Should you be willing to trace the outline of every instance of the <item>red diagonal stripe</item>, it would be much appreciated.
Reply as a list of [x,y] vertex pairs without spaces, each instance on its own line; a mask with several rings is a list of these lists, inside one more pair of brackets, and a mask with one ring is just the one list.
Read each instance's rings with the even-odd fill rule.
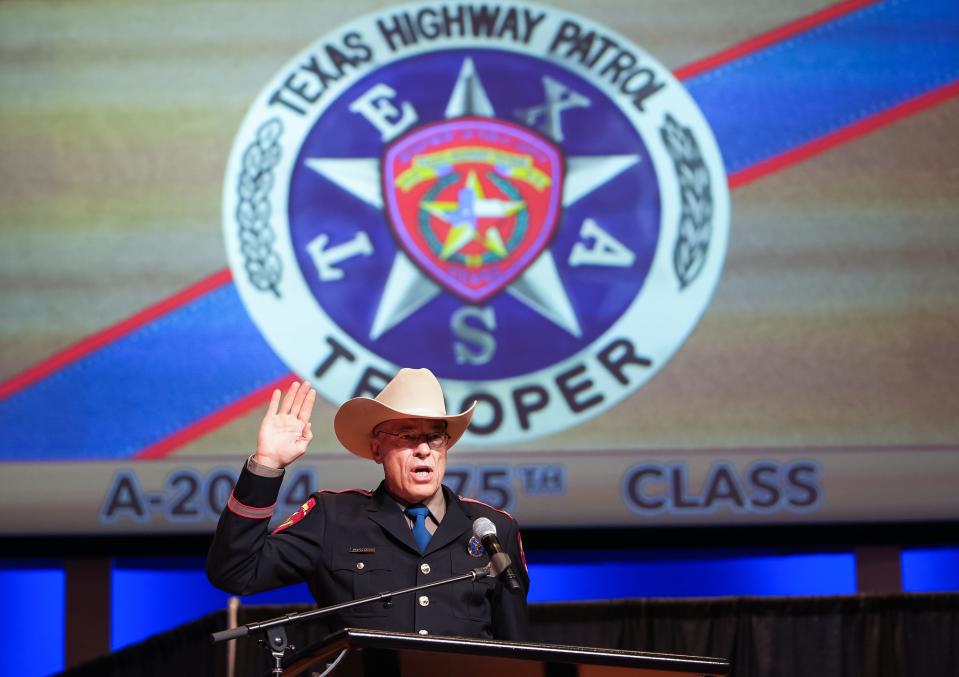
[[758,51],[846,15],[868,6],[876,4],[882,0],[846,0],[766,32],[699,61],[689,64],[674,71],[674,75],[680,80],[687,79]]
[[198,298],[231,281],[232,275],[230,269],[224,269],[204,279],[110,327],[90,336],[37,364],[0,385],[0,400],[4,399],[15,392],[28,386],[56,371],[76,361],[167,313]]
[[137,453],[135,459],[156,459],[163,458],[175,449],[227,423],[269,400],[275,389],[286,390],[291,383],[297,379],[295,374],[290,373],[276,381],[260,388],[187,426]]
[[908,100],[872,116],[856,122],[777,155],[761,161],[728,176],[730,188],[736,188],[747,184],[757,179],[809,159],[834,147],[848,142],[908,116],[912,115],[939,104],[959,95],[959,79],[944,86]]

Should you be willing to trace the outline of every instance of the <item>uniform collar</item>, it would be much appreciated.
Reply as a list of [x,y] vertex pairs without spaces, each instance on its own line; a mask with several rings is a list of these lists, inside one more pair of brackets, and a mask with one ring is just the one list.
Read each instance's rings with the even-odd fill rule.
[[[430,500],[427,506],[434,515],[433,500],[439,500],[445,513],[430,541],[424,556],[444,547],[471,529],[472,523],[470,517],[465,513],[457,496],[443,485],[441,491]],[[387,492],[384,480],[373,494],[374,499],[369,505],[370,519],[377,523],[392,536],[410,549],[420,552],[398,501]]]
[[[442,522],[445,516],[447,507],[447,501],[441,484],[440,489],[432,496],[422,503],[428,508],[431,516],[437,525]],[[386,495],[396,503],[402,511],[414,504],[411,504],[393,495],[386,490],[383,484]]]
[[445,498],[446,514],[437,529],[430,541],[425,554],[429,554],[434,551],[445,547],[451,542],[459,538],[466,532],[471,532],[472,524],[470,517],[464,512],[463,507],[458,498],[451,490],[444,485],[442,489]]

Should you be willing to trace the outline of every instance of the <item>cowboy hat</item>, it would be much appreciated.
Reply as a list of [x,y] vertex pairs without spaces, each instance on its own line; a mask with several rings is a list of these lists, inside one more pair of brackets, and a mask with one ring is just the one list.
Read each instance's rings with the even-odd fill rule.
[[341,444],[349,451],[359,456],[372,459],[370,444],[372,432],[377,425],[391,419],[425,419],[446,421],[451,447],[458,441],[469,425],[476,402],[467,410],[459,414],[447,415],[443,393],[439,382],[430,370],[402,368],[375,398],[357,397],[349,400],[340,406],[334,417],[334,431]]

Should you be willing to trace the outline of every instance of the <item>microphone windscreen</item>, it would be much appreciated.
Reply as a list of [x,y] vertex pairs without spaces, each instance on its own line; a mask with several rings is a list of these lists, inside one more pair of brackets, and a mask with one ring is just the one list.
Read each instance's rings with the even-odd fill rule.
[[480,517],[473,522],[473,535],[481,541],[484,538],[490,535],[496,535],[496,528],[492,521],[484,517]]

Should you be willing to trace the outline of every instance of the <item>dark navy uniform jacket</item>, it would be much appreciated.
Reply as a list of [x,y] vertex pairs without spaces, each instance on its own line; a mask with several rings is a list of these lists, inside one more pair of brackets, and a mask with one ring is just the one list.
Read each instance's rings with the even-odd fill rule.
[[350,627],[524,641],[527,633],[526,595],[529,585],[518,527],[512,517],[483,503],[461,498],[444,486],[446,513],[421,556],[403,512],[381,484],[374,492],[356,490],[314,493],[303,507],[270,535],[267,527],[283,479],[257,476],[244,467],[229,503],[221,515],[207,561],[207,575],[214,585],[232,594],[245,595],[306,581],[319,606],[329,605],[462,574],[489,562],[482,549],[470,548],[473,520],[484,516],[495,524],[499,541],[511,559],[522,586],[520,593],[511,593],[495,578],[459,582],[393,598],[391,603],[378,602],[355,607],[330,618],[330,629]]

